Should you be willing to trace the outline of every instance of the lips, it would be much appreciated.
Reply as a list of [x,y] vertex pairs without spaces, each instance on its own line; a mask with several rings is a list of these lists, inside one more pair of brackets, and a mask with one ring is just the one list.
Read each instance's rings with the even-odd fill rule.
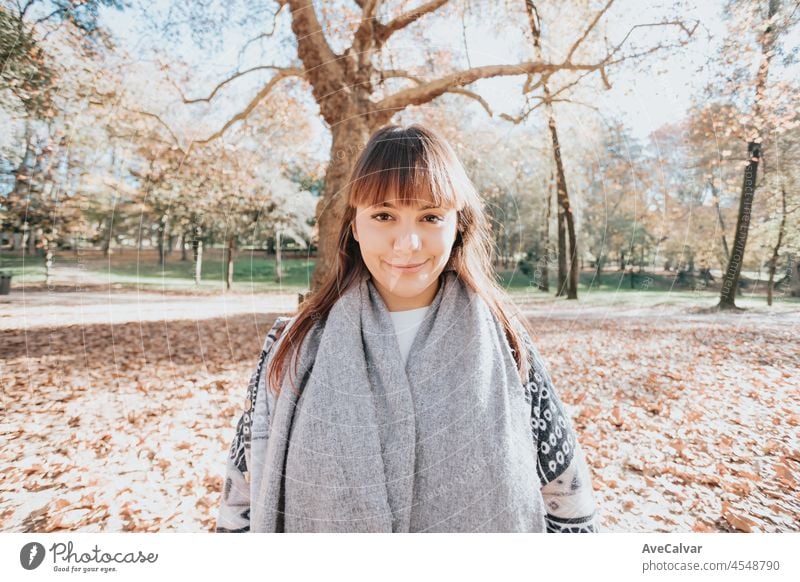
[[396,265],[383,261],[387,266],[399,272],[409,273],[418,271],[428,262],[427,260],[420,263],[410,263],[403,265]]
[[400,265],[396,265],[390,264],[390,266],[397,268],[412,268],[420,266],[426,262],[422,262],[420,263],[412,264]]

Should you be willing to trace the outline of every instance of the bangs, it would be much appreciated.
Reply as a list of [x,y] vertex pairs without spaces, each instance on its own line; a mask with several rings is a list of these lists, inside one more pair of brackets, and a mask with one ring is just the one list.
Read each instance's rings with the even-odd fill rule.
[[439,144],[412,130],[394,132],[390,135],[377,136],[373,143],[367,144],[364,155],[356,165],[349,191],[348,204],[353,207],[379,205],[387,201],[400,206],[415,207],[424,203],[443,208],[463,209],[465,189],[459,186],[463,169],[453,154]]

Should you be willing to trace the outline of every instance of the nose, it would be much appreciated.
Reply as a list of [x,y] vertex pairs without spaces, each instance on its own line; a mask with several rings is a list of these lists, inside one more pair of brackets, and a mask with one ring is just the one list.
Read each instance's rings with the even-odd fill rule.
[[395,240],[393,249],[398,252],[413,252],[419,250],[421,246],[421,240],[418,234],[413,229],[409,229],[400,233]]

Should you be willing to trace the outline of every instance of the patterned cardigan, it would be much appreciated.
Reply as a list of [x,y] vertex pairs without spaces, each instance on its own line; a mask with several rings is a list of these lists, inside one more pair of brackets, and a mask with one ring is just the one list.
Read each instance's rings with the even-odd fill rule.
[[[531,436],[538,444],[538,470],[546,513],[545,521],[548,533],[599,532],[599,521],[593,496],[590,474],[569,417],[556,393],[538,350],[531,344],[527,344],[533,356],[533,363],[525,390],[531,409]],[[269,422],[269,413],[274,407],[274,395],[265,386],[266,369],[271,349],[291,320],[291,317],[278,317],[268,333],[255,369],[248,384],[243,408],[227,459],[223,492],[215,532],[220,533],[233,533],[250,532],[250,481],[252,428],[256,416],[262,422]],[[265,395],[267,406],[260,402],[262,415],[255,413],[258,395]]]

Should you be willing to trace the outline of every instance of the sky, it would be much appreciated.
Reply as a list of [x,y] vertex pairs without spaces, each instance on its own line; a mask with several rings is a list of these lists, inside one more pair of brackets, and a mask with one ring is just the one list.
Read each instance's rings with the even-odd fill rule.
[[[708,41],[708,33],[718,34],[722,28],[720,0],[692,3],[682,14],[687,21],[698,19],[701,24],[697,32],[697,41],[677,55],[654,57],[646,74],[620,68],[609,71],[613,89],[591,95],[592,104],[609,116],[623,119],[634,137],[644,139],[654,130],[666,123],[675,123],[685,115],[693,95],[697,95],[707,79],[696,70],[716,48],[713,40]],[[191,95],[202,95],[217,82],[236,69],[239,50],[242,44],[241,32],[226,31],[220,44],[226,48],[217,52],[202,50],[189,40],[169,50],[182,57],[192,66],[192,78],[184,90]],[[466,34],[471,64],[476,65],[514,62],[521,50],[519,37],[495,35],[477,23],[469,23]],[[153,37],[142,32],[148,25],[136,11],[119,12],[104,10],[101,19],[121,45],[132,54],[147,60]],[[608,14],[610,39],[621,38],[629,29],[631,22],[651,22],[659,17],[655,3],[619,0]],[[257,88],[270,75],[256,73],[231,85],[204,115],[222,120],[242,107]],[[518,113],[520,105],[519,88],[522,77],[481,81],[478,86],[480,94],[499,112]],[[458,21],[437,23],[432,30],[441,47],[463,52],[462,24]],[[155,0],[154,7],[147,11],[147,19],[151,21],[161,19],[170,8],[169,0]],[[586,114],[579,105],[558,105],[557,113],[567,119]],[[293,56],[276,47],[267,57],[268,62],[288,63]],[[246,56],[253,58],[252,63],[257,62],[258,52],[253,46]],[[285,31],[289,20],[287,14],[281,14]],[[644,29],[641,33],[654,34],[651,29]],[[318,130],[324,132],[324,126],[320,121]],[[465,107],[477,104],[465,103]]]

